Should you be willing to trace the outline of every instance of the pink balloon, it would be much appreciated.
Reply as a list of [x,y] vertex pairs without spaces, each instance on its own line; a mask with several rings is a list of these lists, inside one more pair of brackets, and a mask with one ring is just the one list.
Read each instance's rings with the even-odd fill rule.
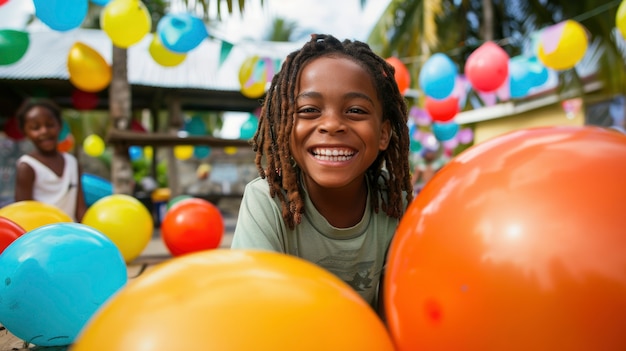
[[509,56],[503,49],[493,42],[486,42],[473,52],[468,58],[465,65],[465,74],[475,90],[483,92],[492,92],[498,89],[506,80],[508,76],[508,64]]

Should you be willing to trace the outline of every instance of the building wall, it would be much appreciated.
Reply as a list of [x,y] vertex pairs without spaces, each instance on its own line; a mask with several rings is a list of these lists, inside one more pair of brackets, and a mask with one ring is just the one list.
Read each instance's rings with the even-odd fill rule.
[[525,128],[548,126],[581,126],[585,124],[584,107],[574,114],[572,119],[567,118],[566,114],[560,104],[551,105],[514,115],[478,122],[476,123],[474,133],[474,143],[476,144],[508,132]]

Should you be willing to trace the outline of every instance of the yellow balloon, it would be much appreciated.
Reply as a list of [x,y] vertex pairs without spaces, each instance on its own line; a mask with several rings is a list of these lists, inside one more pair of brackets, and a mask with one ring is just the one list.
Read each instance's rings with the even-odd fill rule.
[[294,256],[272,252],[219,249],[192,253],[174,258],[158,265],[131,281],[109,300],[87,323],[73,345],[72,351],[113,350],[193,350],[199,347],[208,350],[233,351],[243,350],[302,351],[335,350],[352,351],[363,350],[390,351],[394,349],[392,340],[384,325],[369,305],[347,284],[331,273],[314,264]]
[[98,157],[104,152],[105,148],[105,144],[101,137],[92,133],[91,135],[87,136],[83,142],[83,148],[86,154],[93,157]]
[[19,225],[27,232],[45,225],[64,222],[73,222],[70,216],[57,207],[52,205],[33,200],[26,200],[13,203],[5,206],[0,209],[0,217],[5,217]]
[[622,37],[626,38],[626,0],[623,0],[618,8],[616,15],[616,26],[620,32],[622,36]]
[[231,146],[226,146],[228,147],[224,147],[224,152],[229,155],[233,155],[233,154],[237,153],[238,150],[237,147]]
[[176,66],[182,63],[186,59],[187,54],[183,53],[176,53],[169,50],[163,46],[159,39],[157,35],[154,36],[149,47],[149,52],[154,61],[163,66],[167,67],[171,67]]
[[132,196],[121,194],[113,194],[100,199],[88,208],[82,220],[83,224],[90,226],[100,231],[115,243],[127,263],[137,258],[146,247],[151,240],[154,228],[154,223],[151,214],[141,202]]
[[194,150],[193,146],[189,145],[179,145],[174,147],[174,155],[177,159],[182,160],[186,160],[192,157],[193,155]]
[[148,10],[144,4],[138,0],[113,0],[106,5],[100,15],[100,25],[112,41],[115,46],[122,48],[127,48],[139,42],[151,30],[151,18]]
[[[238,78],[241,86],[241,93],[245,96],[251,98],[258,98],[263,96],[268,81],[273,77],[269,77],[269,68],[265,67],[270,60],[263,59],[256,55],[247,58],[240,67]],[[265,68],[262,72],[259,72],[260,66]],[[264,60],[263,66],[260,64],[259,60]]]
[[104,58],[95,50],[89,46],[80,42],[76,42],[71,48],[68,55],[67,64],[70,82],[79,89],[86,92],[98,92],[106,88],[110,83],[112,76],[111,68]]
[[565,70],[573,68],[585,55],[588,45],[588,39],[586,29],[578,22],[571,20],[567,20],[544,29],[550,32],[550,35],[560,35],[559,38],[550,38],[559,42],[554,49],[550,48],[546,48],[546,43],[542,41],[539,45],[537,55],[540,61],[547,67],[556,70]]
[[154,153],[152,146],[145,146],[143,150],[144,157],[147,159],[151,160],[153,156],[153,151]]

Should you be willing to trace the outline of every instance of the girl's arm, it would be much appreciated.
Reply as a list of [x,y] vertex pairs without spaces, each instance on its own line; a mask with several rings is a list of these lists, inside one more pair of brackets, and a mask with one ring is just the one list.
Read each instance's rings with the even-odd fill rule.
[[82,183],[81,179],[82,171],[80,166],[78,166],[77,188],[76,209],[75,217],[77,222],[81,222],[84,215],[87,209],[82,187]]
[[33,190],[35,178],[35,173],[33,169],[27,164],[23,162],[19,162],[16,167],[15,184],[15,201],[18,202],[18,201],[33,200]]

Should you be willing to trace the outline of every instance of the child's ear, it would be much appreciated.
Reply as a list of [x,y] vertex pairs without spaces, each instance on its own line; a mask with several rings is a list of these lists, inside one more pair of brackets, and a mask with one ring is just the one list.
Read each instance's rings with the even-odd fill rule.
[[392,131],[391,128],[391,122],[388,120],[384,120],[381,126],[381,133],[379,143],[379,150],[382,151],[386,150],[389,144],[391,136]]

